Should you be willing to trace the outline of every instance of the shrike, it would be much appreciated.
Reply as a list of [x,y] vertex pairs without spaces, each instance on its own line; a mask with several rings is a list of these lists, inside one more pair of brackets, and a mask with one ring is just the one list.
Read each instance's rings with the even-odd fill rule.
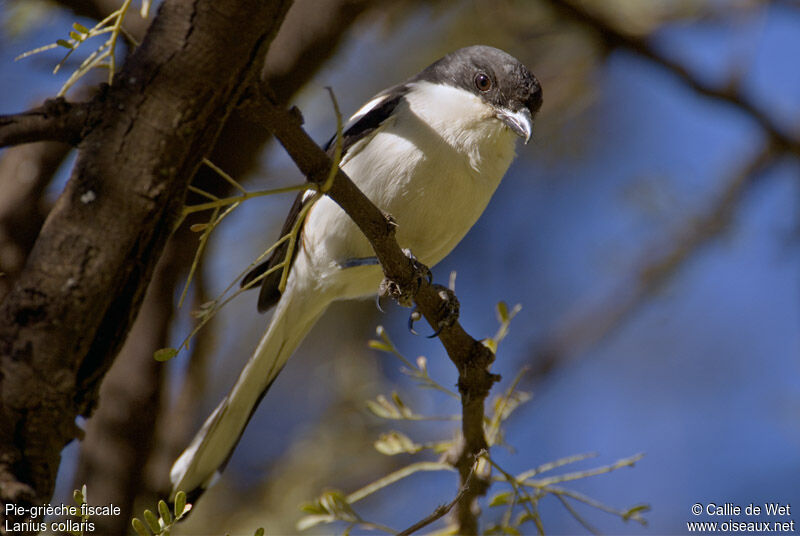
[[[379,93],[351,117],[343,132],[343,154],[340,166],[366,196],[397,221],[396,239],[428,267],[436,264],[457,245],[481,215],[514,157],[517,137],[527,142],[531,138],[533,117],[543,103],[540,83],[523,64],[505,52],[488,46],[472,46],[450,53],[405,82]],[[382,279],[382,271],[367,240],[346,213],[329,197],[320,197],[307,212],[284,291],[279,292],[280,269],[262,279],[258,304],[259,312],[277,306],[267,331],[233,387],[170,470],[174,493],[181,489],[194,501],[215,479],[227,463],[257,405],[299,343],[332,301],[374,295]],[[287,248],[284,242],[265,263],[255,268],[243,281],[243,286],[285,259]],[[291,230],[304,204],[314,197],[308,192],[297,196],[281,235]],[[334,138],[327,145],[332,153]]]

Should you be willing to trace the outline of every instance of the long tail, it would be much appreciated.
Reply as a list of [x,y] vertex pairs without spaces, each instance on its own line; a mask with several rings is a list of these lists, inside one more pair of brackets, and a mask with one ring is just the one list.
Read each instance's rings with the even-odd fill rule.
[[277,306],[268,330],[262,338],[255,352],[244,368],[231,391],[208,418],[189,446],[174,463],[170,473],[173,488],[172,497],[180,490],[186,493],[191,502],[197,499],[217,478],[230,458],[252,414],[290,356],[330,302],[321,295],[302,291],[290,293],[288,288]]

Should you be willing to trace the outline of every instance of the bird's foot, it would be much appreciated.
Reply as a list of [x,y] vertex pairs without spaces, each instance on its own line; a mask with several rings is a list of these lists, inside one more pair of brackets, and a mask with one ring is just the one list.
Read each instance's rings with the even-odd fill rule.
[[[442,330],[453,325],[459,319],[460,305],[454,292],[450,289],[441,285],[433,285],[434,289],[442,300],[436,315],[435,328],[435,332],[427,337],[434,338],[440,334]],[[416,307],[409,316],[408,324],[408,328],[411,333],[416,335],[419,334],[415,331],[413,326],[416,321],[420,320],[422,316]]]
[[433,285],[436,291],[442,301],[437,311],[436,332],[428,338],[433,338],[439,335],[443,329],[450,327],[458,321],[460,312],[460,304],[454,291],[447,287],[440,285]]
[[412,284],[405,288],[395,281],[385,278],[381,282],[378,293],[379,297],[390,297],[403,307],[413,307],[413,299],[420,287],[424,278],[431,284],[433,277],[432,273],[429,268],[419,262],[409,249],[403,249],[404,254],[408,257],[412,264],[414,275]]

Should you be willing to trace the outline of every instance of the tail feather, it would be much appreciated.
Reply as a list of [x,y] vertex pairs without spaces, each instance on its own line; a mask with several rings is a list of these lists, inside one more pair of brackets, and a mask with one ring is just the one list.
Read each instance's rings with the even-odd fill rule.
[[174,463],[169,476],[173,485],[172,496],[180,490],[185,491],[188,497],[196,500],[202,492],[213,484],[230,458],[257,406],[282,369],[285,363],[325,309],[329,303],[318,295],[305,299],[296,292],[286,292],[278,304],[269,327],[232,389],[208,418],[189,446]]

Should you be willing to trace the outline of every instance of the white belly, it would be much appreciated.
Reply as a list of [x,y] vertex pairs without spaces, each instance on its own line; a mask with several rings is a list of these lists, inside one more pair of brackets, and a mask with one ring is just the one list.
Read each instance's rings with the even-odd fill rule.
[[[374,136],[351,147],[342,163],[342,168],[375,205],[393,216],[398,224],[396,237],[401,247],[410,249],[421,262],[429,266],[435,265],[455,247],[476,221],[485,208],[513,158],[516,136],[495,119],[489,120],[494,129],[470,129],[470,125],[448,125],[443,130],[430,128],[418,116],[430,112],[425,109],[415,109],[413,100],[410,105],[415,113],[403,114],[404,120],[383,125]],[[305,227],[304,248],[297,260],[304,271],[309,268],[321,286],[335,286],[341,298],[347,298],[374,293],[383,274],[378,266],[341,269],[340,265],[350,259],[375,256],[371,246],[352,221],[331,199],[325,197],[317,202],[309,213]],[[460,133],[460,138],[448,139],[448,130]]]

